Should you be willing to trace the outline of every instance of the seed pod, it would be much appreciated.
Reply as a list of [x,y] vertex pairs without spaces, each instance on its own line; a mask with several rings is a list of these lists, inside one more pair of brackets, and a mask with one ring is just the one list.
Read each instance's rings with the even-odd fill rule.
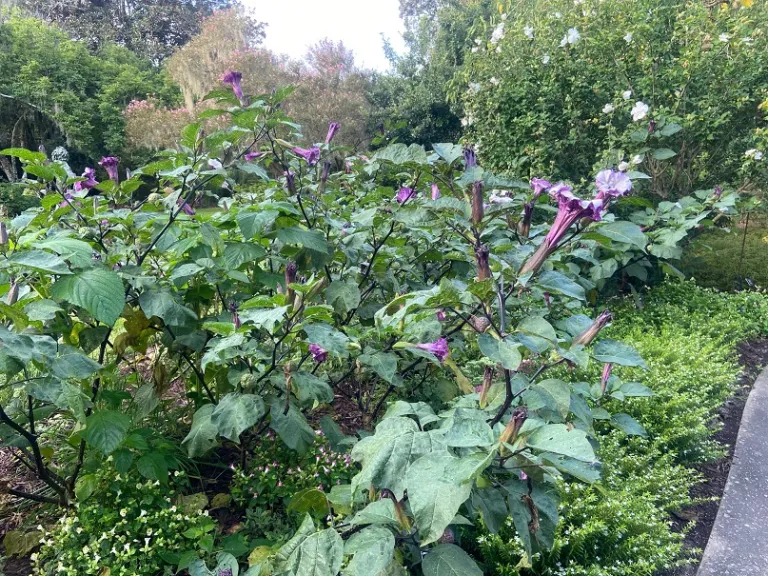
[[12,283],[8,293],[6,301],[9,306],[15,304],[18,298],[19,290],[19,286],[16,282]]

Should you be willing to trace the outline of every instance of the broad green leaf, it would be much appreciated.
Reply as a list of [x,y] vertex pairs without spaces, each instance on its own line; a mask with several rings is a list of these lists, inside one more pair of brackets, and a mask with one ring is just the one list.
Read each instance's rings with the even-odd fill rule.
[[388,498],[384,498],[371,503],[353,517],[350,523],[354,525],[379,524],[385,524],[397,526],[399,522],[395,510],[394,504],[392,500]]
[[326,301],[333,306],[335,311],[340,314],[345,314],[354,309],[360,304],[361,298],[361,294],[356,282],[350,279],[344,281],[338,280],[331,283],[327,288],[325,292]]
[[571,457],[586,462],[593,462],[596,458],[593,449],[587,438],[586,431],[575,429],[570,429],[564,424],[548,424],[537,429],[528,437],[526,442],[528,447],[547,452],[551,452]]
[[610,339],[603,339],[596,344],[592,354],[595,359],[605,363],[609,363],[618,364],[624,366],[638,366],[647,369],[647,365],[638,352],[629,345],[619,341]]
[[606,223],[598,228],[597,232],[615,241],[630,244],[636,246],[642,250],[645,250],[648,240],[646,236],[638,225],[625,221],[615,221]]
[[462,417],[459,410],[454,416],[452,425],[445,433],[444,438],[445,444],[450,447],[457,447],[466,448],[479,446],[480,447],[485,447],[493,445],[495,441],[493,432],[486,421],[470,417]]
[[246,309],[239,312],[240,319],[243,324],[252,323],[258,328],[266,330],[271,333],[275,331],[275,326],[282,323],[289,306],[280,306],[282,307],[270,308]]
[[99,482],[99,478],[94,474],[87,474],[78,478],[75,487],[75,494],[78,501],[84,501],[98,488]]
[[327,381],[312,374],[307,372],[300,371],[293,374],[293,381],[297,389],[297,394],[299,401],[303,404],[314,401],[321,403],[328,403],[332,402],[334,398],[334,394]]
[[62,346],[60,349],[61,354],[54,359],[50,366],[51,372],[57,377],[61,379],[78,379],[82,380],[87,378],[103,367],[100,364],[73,348]]
[[309,426],[303,413],[292,404],[290,406],[286,414],[285,411],[285,401],[277,399],[272,403],[270,412],[271,418],[271,427],[280,437],[288,447],[303,454],[310,445],[314,442],[315,436],[314,430]]
[[502,365],[506,369],[516,371],[522,361],[522,357],[516,346],[504,340],[497,340],[485,332],[478,337],[478,342],[481,352],[493,361]]
[[158,480],[162,482],[166,482],[168,477],[168,462],[165,455],[158,452],[150,452],[141,456],[137,461],[137,469],[142,476],[150,480]]
[[0,155],[16,157],[25,162],[44,162],[46,159],[46,155],[41,152],[35,152],[25,148],[11,147],[0,150]]
[[227,243],[225,247],[223,257],[228,269],[239,269],[243,264],[250,263],[255,263],[262,259],[266,254],[266,250],[257,244],[251,243],[243,243]]
[[585,301],[585,293],[584,288],[560,272],[554,271],[546,271],[538,277],[537,282],[540,287],[550,292],[558,293]]
[[238,444],[240,434],[256,424],[265,413],[264,403],[260,396],[252,394],[245,394],[233,392],[224,396],[211,414],[211,422],[217,429],[220,435]]
[[63,278],[54,284],[52,288],[52,295],[57,298],[66,300],[85,309],[99,321],[109,326],[114,325],[125,306],[125,291],[122,280],[113,272],[104,268],[94,268]]
[[382,526],[371,526],[353,535],[344,545],[344,553],[354,555],[345,572],[351,576],[377,576],[386,569],[393,559],[395,540],[393,533],[388,529]]
[[642,425],[636,420],[627,414],[623,413],[616,413],[611,418],[611,423],[629,435],[635,435],[643,437],[647,437],[647,433]]
[[472,558],[463,550],[459,547],[453,544],[442,544],[429,551],[422,563],[423,576],[483,576],[483,573]]
[[537,353],[543,353],[558,341],[554,328],[544,318],[537,316],[529,316],[522,320],[517,328],[517,337],[525,347]]
[[274,210],[259,210],[252,212],[241,212],[237,215],[236,219],[245,239],[248,240],[257,235],[261,236],[274,222],[281,212]]
[[435,153],[443,159],[447,164],[451,164],[456,160],[462,157],[463,153],[463,149],[460,145],[451,143],[433,143],[432,147]]
[[389,383],[393,383],[397,369],[397,357],[395,354],[382,352],[369,352],[359,356],[358,359],[361,363],[372,368],[382,379]]
[[318,230],[308,230],[297,227],[288,227],[286,228],[281,228],[276,232],[277,239],[286,244],[300,245],[311,251],[318,252],[325,254],[329,253],[329,246],[324,234]]
[[311,535],[315,533],[315,526],[311,517],[306,515],[301,525],[290,540],[281,547],[276,554],[275,558],[278,568],[282,568],[286,566],[297,553],[302,543]]
[[654,395],[653,391],[649,388],[637,382],[626,382],[621,385],[620,390],[625,397],[649,397]]
[[112,453],[122,442],[126,436],[131,423],[129,417],[122,413],[110,410],[101,410],[93,413],[86,418],[86,428],[82,433],[83,438],[90,444],[106,455]]
[[3,540],[3,545],[7,556],[26,556],[40,545],[41,538],[43,537],[43,533],[38,531],[32,531],[26,532],[22,530],[12,530],[7,532]]
[[323,323],[316,323],[304,326],[303,328],[307,335],[309,342],[319,345],[327,351],[344,358],[348,356],[347,346],[349,339],[346,335],[327,324]]
[[672,150],[668,148],[660,148],[653,150],[652,155],[654,159],[659,160],[666,160],[672,158],[678,154]]
[[54,319],[57,312],[64,311],[55,301],[47,299],[37,300],[26,305],[24,310],[30,321],[45,321]]
[[550,463],[561,471],[587,483],[593,483],[599,481],[601,476],[601,466],[599,462],[585,462],[557,454],[546,453],[541,455],[542,460]]
[[192,458],[204,455],[216,445],[216,439],[218,435],[218,428],[212,421],[212,414],[215,408],[214,404],[207,404],[198,409],[194,415],[191,429],[189,433],[183,441],[181,445],[186,445],[188,455]]
[[665,136],[670,136],[675,134],[683,129],[679,124],[673,123],[669,123],[664,126],[659,132],[660,135]]
[[193,323],[197,320],[197,316],[193,311],[179,303],[175,295],[168,289],[163,288],[159,289],[155,289],[142,293],[139,299],[140,306],[147,318],[158,317],[168,326],[184,326]]
[[328,513],[328,503],[325,495],[321,490],[314,488],[309,488],[295,493],[291,498],[286,510],[303,514],[312,513],[316,516],[326,516]]
[[411,464],[406,474],[406,483],[409,503],[418,527],[421,546],[425,546],[438,540],[456,515],[464,502],[469,498],[472,488],[472,482],[467,482],[469,478],[457,476],[457,471],[461,470],[459,459],[446,452],[436,452],[423,456]]

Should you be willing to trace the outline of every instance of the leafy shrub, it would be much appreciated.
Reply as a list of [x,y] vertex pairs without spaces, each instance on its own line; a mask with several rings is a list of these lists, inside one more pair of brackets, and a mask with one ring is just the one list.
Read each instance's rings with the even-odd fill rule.
[[[561,523],[552,550],[536,556],[531,569],[521,569],[522,549],[511,521],[498,535],[489,534],[479,537],[480,549],[493,574],[512,576],[533,574],[551,576],[605,576],[615,574],[630,576],[650,576],[660,569],[687,562],[690,554],[682,549],[683,534],[671,531],[668,513],[692,503],[688,490],[699,480],[698,474],[687,466],[694,462],[719,456],[722,449],[711,441],[713,413],[728,395],[739,370],[732,359],[734,343],[745,338],[768,334],[768,296],[753,293],[723,294],[696,286],[693,282],[669,282],[643,295],[644,308],[633,312],[626,303],[609,333],[637,347],[650,367],[646,373],[616,367],[623,379],[636,379],[654,392],[652,398],[637,397],[621,404],[623,409],[643,425],[648,437],[630,436],[602,425],[600,456],[604,472],[600,485],[561,484]],[[594,380],[596,369],[589,373],[559,374],[564,378]]]
[[105,466],[93,478],[90,488],[94,492],[77,504],[76,508],[64,515],[54,527],[44,531],[41,550],[34,558],[36,573],[42,576],[55,573],[76,576],[90,575],[101,576],[108,570],[115,576],[153,576],[173,573],[170,565],[176,565],[185,553],[197,558],[196,549],[211,551],[215,522],[205,512],[188,510],[175,503],[176,492],[156,481],[138,481],[134,478],[121,476]]
[[[559,518],[557,484],[567,478],[590,483],[598,479],[595,447],[608,426],[642,436],[642,426],[627,413],[609,414],[618,399],[645,395],[644,387],[613,377],[605,394],[589,363],[608,361],[627,368],[646,366],[633,347],[600,334],[612,317],[606,310],[594,319],[578,311],[600,282],[641,259],[649,242],[666,247],[648,267],[675,253],[691,228],[711,214],[734,213],[736,193],[707,194],[653,207],[629,197],[631,176],[607,169],[578,188],[536,180],[528,184],[495,176],[477,164],[475,151],[451,144],[388,146],[369,158],[347,157],[343,171],[333,171],[337,125],[332,122],[324,142],[305,150],[291,143],[300,133],[280,107],[290,89],[254,98],[242,92],[241,76],[232,70],[225,78],[232,89],[214,91],[209,115],[224,127],[205,131],[199,123],[184,127],[178,146],[121,180],[115,157],[101,160],[111,179],[97,184],[91,171],[76,179],[41,153],[18,149],[3,151],[23,161],[29,187],[43,195],[40,211],[28,211],[8,222],[1,249],[0,368],[19,397],[0,409],[0,435],[6,445],[30,445],[30,467],[46,487],[42,497],[14,489],[12,493],[66,506],[80,499],[81,472],[111,454],[120,473],[154,474],[162,481],[177,464],[175,434],[136,441],[149,413],[158,414],[158,397],[177,376],[176,394],[189,409],[182,446],[189,456],[221,467],[218,446],[244,454],[271,428],[287,449],[306,454],[318,438],[310,424],[322,404],[358,405],[365,423],[377,422],[374,431],[343,439],[359,469],[349,483],[293,495],[289,507],[307,515],[292,539],[257,562],[276,571],[300,573],[320,563],[335,575],[346,561],[350,572],[414,569],[421,564],[427,574],[448,562],[460,573],[477,574],[475,560],[449,540],[462,516],[498,530],[510,513],[528,558],[553,546]],[[593,380],[576,383],[541,375],[567,363],[580,367]],[[439,392],[430,404],[409,399],[387,404],[396,390],[415,390],[423,385]],[[202,197],[217,197],[222,210],[200,219],[195,209]],[[135,196],[144,178],[157,180],[156,190],[143,201]],[[55,419],[60,433],[43,437],[35,432]],[[63,450],[73,458],[42,459]],[[273,479],[262,469],[268,494]],[[316,526],[330,515],[331,527]]]
[[0,183],[0,207],[3,207],[7,215],[11,216],[15,216],[27,209],[39,205],[39,199],[35,196],[23,195],[25,186],[21,184],[4,183]]
[[[726,182],[739,183],[745,151],[756,148],[753,131],[760,121],[758,106],[763,100],[768,69],[763,48],[768,9],[760,2],[705,3],[680,0],[617,2],[559,0],[554,2],[507,3],[507,12],[476,28],[478,47],[464,68],[462,89],[471,137],[481,144],[482,157],[496,169],[509,169],[520,175],[545,173],[576,180],[596,165],[633,163],[636,154],[643,170],[654,177],[649,187],[664,198]],[[657,136],[663,137],[663,148],[652,144]]]

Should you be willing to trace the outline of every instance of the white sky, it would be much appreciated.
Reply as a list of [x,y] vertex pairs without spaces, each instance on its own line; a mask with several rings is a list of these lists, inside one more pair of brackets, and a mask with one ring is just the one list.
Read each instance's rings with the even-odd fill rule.
[[357,65],[384,71],[389,67],[382,48],[382,33],[387,37],[398,52],[403,50],[402,34],[403,26],[399,16],[398,0],[244,0],[244,4],[254,8],[254,17],[267,23],[265,47],[279,53],[283,53],[298,59],[305,55],[307,46],[327,37],[335,41],[341,40],[347,48],[353,50]]

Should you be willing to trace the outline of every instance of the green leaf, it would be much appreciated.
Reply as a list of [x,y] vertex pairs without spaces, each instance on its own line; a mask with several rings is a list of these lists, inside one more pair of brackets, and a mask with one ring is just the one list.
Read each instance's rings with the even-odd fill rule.
[[309,488],[295,493],[291,498],[287,508],[288,512],[297,512],[302,514],[313,513],[318,517],[327,515],[328,511],[328,503],[325,495],[322,491],[315,488]]
[[327,288],[325,293],[326,301],[333,306],[335,311],[340,314],[345,314],[359,306],[361,299],[361,294],[356,282],[352,279],[344,281],[338,280],[331,283]]
[[265,169],[261,166],[253,162],[244,162],[237,165],[238,168],[246,173],[253,174],[265,181],[269,181],[270,179],[269,175]]
[[275,308],[244,309],[239,312],[240,319],[243,324],[252,323],[258,328],[267,330],[268,332],[273,333],[276,325],[281,324],[285,317],[287,311],[289,307],[287,305]]
[[637,382],[624,382],[619,389],[625,397],[650,397],[654,395],[653,391],[649,388]]
[[12,254],[9,260],[10,263],[27,269],[61,275],[69,275],[73,273],[62,258],[56,255],[40,250],[31,250]]
[[84,501],[96,490],[99,484],[99,478],[94,474],[87,474],[78,478],[75,487],[75,494],[78,501]]
[[168,462],[165,456],[158,452],[150,452],[140,457],[137,462],[137,469],[142,476],[150,480],[158,480],[162,482],[167,481],[168,475]]
[[360,355],[358,359],[361,363],[372,368],[382,379],[391,384],[397,371],[397,355],[383,352],[374,352]]
[[345,358],[348,354],[346,346],[349,342],[349,338],[346,335],[327,324],[323,323],[316,323],[307,325],[303,327],[309,341],[320,346],[329,352]]
[[83,438],[90,444],[106,455],[112,453],[122,442],[125,438],[131,423],[130,418],[122,413],[110,410],[101,410],[91,414],[86,419],[86,428],[82,434]]
[[301,453],[305,453],[307,448],[314,442],[315,436],[314,430],[310,427],[303,413],[292,404],[285,414],[285,401],[277,399],[272,402],[270,413],[271,417],[271,422],[270,426],[280,437],[288,447]]
[[463,149],[460,145],[451,143],[433,143],[432,147],[435,153],[443,159],[446,163],[450,165],[456,160],[462,157],[463,153]]
[[52,373],[57,377],[61,379],[86,379],[97,371],[101,369],[102,365],[85,355],[70,347],[62,346],[60,350],[61,355],[57,356],[53,361],[50,368]]
[[195,313],[178,302],[175,295],[169,290],[165,288],[155,289],[142,293],[139,299],[140,306],[147,318],[158,317],[168,326],[184,326],[194,322],[198,319]]
[[329,251],[329,246],[324,234],[318,230],[308,230],[297,227],[287,227],[278,229],[276,236],[278,240],[286,244],[300,245],[311,251],[327,254]]
[[33,531],[25,532],[21,530],[13,530],[7,532],[3,540],[3,544],[7,556],[26,556],[33,550],[40,545],[40,541],[44,533],[37,531]]
[[54,297],[68,301],[75,305],[83,308],[99,321],[109,326],[114,325],[125,307],[125,292],[122,280],[113,272],[104,268],[93,268],[71,276],[63,278],[54,284],[51,291]]
[[233,392],[224,396],[211,414],[211,422],[217,429],[220,435],[238,444],[240,434],[256,424],[265,413],[264,403],[260,396]]
[[609,339],[603,339],[596,344],[592,354],[595,359],[605,363],[611,363],[626,366],[638,366],[647,369],[647,365],[638,352],[630,346],[620,341]]
[[421,547],[437,541],[451,522],[464,502],[469,498],[472,488],[472,482],[468,482],[468,478],[459,476],[457,472],[463,470],[459,465],[460,460],[446,452],[437,452],[423,456],[411,464],[406,474],[406,483],[409,503],[418,527]]
[[517,337],[525,347],[537,353],[543,353],[555,343],[557,342],[557,337],[554,328],[544,318],[537,316],[530,316],[523,319],[517,327]]
[[616,221],[607,223],[599,227],[597,231],[600,234],[618,242],[630,244],[636,246],[642,250],[645,250],[648,241],[646,236],[638,225],[625,221]]
[[683,129],[679,124],[673,123],[669,123],[664,126],[659,132],[660,135],[665,136],[671,136],[675,134]]
[[445,433],[444,438],[446,445],[450,447],[457,447],[466,448],[479,446],[480,447],[487,447],[493,445],[495,441],[493,432],[488,424],[483,420],[470,417],[462,417],[459,409],[454,416],[452,425]]
[[678,154],[672,150],[668,148],[661,148],[653,150],[652,155],[654,159],[659,160],[666,160],[672,158]]
[[392,561],[395,547],[395,538],[390,530],[382,526],[373,526],[353,535],[346,543],[344,547],[344,553],[354,555],[346,570],[350,576],[377,576],[385,570]]
[[0,150],[0,155],[16,157],[25,162],[44,162],[46,159],[46,155],[41,152],[36,152],[23,148],[12,147]]
[[483,573],[472,558],[463,550],[453,544],[442,544],[432,549],[426,556],[422,563],[423,576],[483,576]]
[[478,335],[478,344],[481,352],[494,362],[502,365],[506,369],[516,371],[522,360],[522,356],[515,346],[504,340],[497,340],[486,333]]
[[537,429],[526,439],[527,446],[538,450],[560,454],[586,462],[591,462],[596,459],[593,448],[589,442],[585,431],[577,429],[570,429],[564,424],[548,424]]
[[[343,562],[343,541],[335,529],[329,528],[303,537],[284,562],[280,562],[277,567],[279,573],[287,572],[295,576],[337,576]],[[278,561],[285,555],[285,545],[278,554]]]
[[194,415],[191,429],[189,433],[183,441],[181,445],[186,445],[188,455],[192,458],[202,456],[215,446],[218,433],[218,427],[213,424],[211,420],[215,405],[211,404],[206,404],[199,409]]
[[387,497],[371,503],[355,515],[350,522],[352,525],[383,524],[397,526],[399,522],[395,511],[395,507],[393,501]]
[[243,264],[250,263],[255,263],[262,259],[266,254],[266,250],[257,244],[251,243],[227,243],[224,250],[223,257],[228,269],[232,270],[240,268]]
[[611,418],[611,423],[624,432],[629,435],[635,435],[643,437],[647,437],[647,433],[642,425],[636,420],[627,414],[623,413],[613,414]]
[[538,277],[538,285],[542,288],[551,292],[558,293],[585,301],[585,293],[584,288],[560,272],[554,271],[546,271]]
[[133,453],[129,450],[125,448],[121,448],[112,453],[115,468],[119,474],[124,474],[128,472],[133,461]]
[[281,212],[274,210],[260,210],[253,212],[239,212],[236,219],[245,239],[249,240],[257,235],[262,235],[266,229],[272,225]]

